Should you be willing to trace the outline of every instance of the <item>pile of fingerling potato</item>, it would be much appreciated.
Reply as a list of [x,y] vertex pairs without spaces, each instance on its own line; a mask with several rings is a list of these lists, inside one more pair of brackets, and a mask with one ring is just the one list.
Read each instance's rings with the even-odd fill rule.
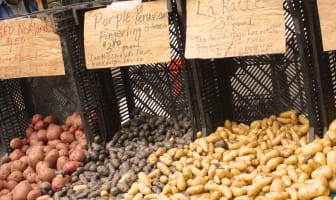
[[[323,138],[315,137],[314,141],[308,143],[309,121],[304,115],[299,115],[297,111],[292,110],[282,113],[278,116],[273,115],[262,120],[253,121],[250,125],[227,121],[213,133],[206,137],[201,137],[201,133],[197,133],[197,139],[193,142],[180,148],[161,148],[149,155],[148,162],[154,167],[149,173],[141,172],[137,173],[137,179],[123,196],[124,200],[152,199],[169,200],[167,199],[180,200],[188,199],[235,200],[276,200],[280,199],[317,200],[328,200],[331,192],[336,192],[336,120],[332,122]],[[155,192],[151,189],[158,184],[164,184],[163,190],[159,192]]]

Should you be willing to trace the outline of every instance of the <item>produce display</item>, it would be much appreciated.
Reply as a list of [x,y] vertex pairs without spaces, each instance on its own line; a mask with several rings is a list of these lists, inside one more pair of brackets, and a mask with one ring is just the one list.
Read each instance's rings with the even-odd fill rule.
[[[137,174],[137,181],[131,185],[129,191],[124,196],[124,200],[152,199],[169,200],[198,199],[225,200],[232,199],[237,200],[288,199],[311,200],[325,200],[330,199],[329,194],[336,191],[336,120],[331,123],[329,129],[324,138],[317,137],[311,144],[306,141],[309,129],[309,120],[304,116],[299,114],[295,111],[290,111],[279,114],[281,116],[274,116],[261,120],[254,121],[249,125],[226,121],[223,127],[218,127],[214,133],[204,138],[198,132],[198,139],[182,148],[174,148],[163,150],[158,150],[149,156],[148,161],[154,166],[151,172],[142,171]],[[163,186],[162,191],[154,189],[159,186]]]
[[[153,167],[148,161],[148,157],[152,152],[159,151],[164,152],[168,149],[176,147],[183,148],[184,145],[191,143],[193,134],[190,119],[182,114],[176,119],[169,119],[164,117],[152,116],[145,113],[136,112],[134,118],[122,125],[122,128],[113,136],[112,140],[103,145],[103,141],[99,141],[99,137],[94,138],[94,142],[88,154],[85,165],[72,174],[72,182],[59,191],[54,193],[53,199],[57,200],[62,199],[122,199],[124,194],[128,191],[131,185],[136,181],[139,172],[144,172],[149,173]],[[153,188],[154,191],[160,192],[163,187],[163,183]]]
[[71,173],[75,171],[78,167],[83,166],[83,162],[86,156],[88,147],[85,135],[83,131],[82,122],[79,113],[76,112],[68,117],[64,125],[59,125],[55,124],[55,118],[51,116],[44,117],[38,114],[33,115],[32,121],[26,131],[26,139],[15,138],[10,141],[10,146],[13,151],[7,156],[2,157],[0,171],[0,200],[35,200],[43,193],[48,193],[52,194],[52,191],[59,191],[67,183],[71,181]]
[[[0,169],[1,189],[2,187],[0,200],[19,200],[23,199],[54,200],[93,199],[120,200],[156,199],[161,200],[207,199],[216,200],[260,200],[267,199],[328,200],[331,192],[336,192],[336,120],[331,123],[323,139],[316,136],[313,142],[308,143],[309,122],[307,118],[296,111],[292,110],[276,116],[254,121],[249,125],[228,120],[213,133],[204,138],[199,131],[194,142],[190,119],[182,113],[176,120],[137,112],[134,118],[125,123],[107,144],[96,136],[90,150],[86,152],[87,147],[85,137],[81,128],[79,115],[75,114],[69,118],[64,126],[53,125],[53,119],[41,126],[39,121],[46,121],[46,118],[34,116],[32,124],[27,130],[27,139],[13,139],[10,144],[14,151],[8,156],[2,158],[3,163]],[[39,133],[41,129],[46,131],[43,138]]]

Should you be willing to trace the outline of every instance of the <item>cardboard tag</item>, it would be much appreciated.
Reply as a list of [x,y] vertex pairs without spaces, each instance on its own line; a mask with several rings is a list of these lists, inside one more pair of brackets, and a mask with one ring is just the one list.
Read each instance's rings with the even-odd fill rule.
[[43,76],[65,75],[60,38],[53,30],[51,23],[49,19],[35,19],[12,19],[0,21],[0,78],[4,79],[11,78]]
[[168,24],[168,19],[167,2],[160,0],[143,3],[136,1],[131,1],[117,2],[106,8],[95,10],[85,13],[84,30],[84,42],[86,63],[87,69],[106,68],[142,64],[165,62],[170,60],[170,46]]
[[284,53],[286,49],[285,26],[284,19],[283,0],[187,0],[187,22],[186,51],[185,56],[188,58],[218,58],[265,54]]
[[319,17],[320,21],[322,36],[323,44],[323,48],[325,51],[336,50],[336,14],[335,10],[336,8],[335,1],[327,0],[319,0],[317,1],[318,5]]

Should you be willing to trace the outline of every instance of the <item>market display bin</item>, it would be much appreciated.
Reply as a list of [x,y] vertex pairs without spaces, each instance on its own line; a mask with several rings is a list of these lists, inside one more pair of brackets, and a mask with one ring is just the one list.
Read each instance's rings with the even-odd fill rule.
[[[72,11],[68,11],[68,21],[64,23],[66,27],[64,30],[68,38],[67,45],[69,55],[72,59],[74,72],[72,71],[83,105],[86,105],[86,101],[93,97],[99,105],[97,108],[100,112],[96,114],[103,117],[99,121],[104,130],[99,133],[104,141],[109,141],[120,127],[124,123],[132,118],[134,112],[143,112],[155,116],[164,116],[170,118],[175,118],[182,113],[187,115],[194,121],[192,115],[193,104],[190,97],[190,89],[189,85],[191,74],[190,68],[186,65],[183,54],[183,45],[182,36],[183,32],[180,26],[179,17],[176,11],[176,6],[174,1],[172,7],[169,13],[169,25],[171,49],[171,61],[166,63],[158,63],[92,70],[87,70],[85,65],[83,37],[83,29],[84,13],[90,10],[107,4],[103,1],[98,1],[91,4],[85,4],[88,8],[83,8],[84,4],[75,9],[74,16]],[[86,98],[80,95],[86,95],[91,97]]]
[[260,119],[292,109],[298,110],[299,112],[309,116],[311,126],[316,133],[322,133],[321,116],[316,78],[314,66],[311,57],[312,53],[310,47],[309,25],[307,21],[306,12],[303,5],[303,1],[284,1],[284,12],[286,31],[286,52],[282,55],[267,55],[240,57],[210,60],[192,60],[197,98],[199,107],[198,128],[208,133],[212,132],[218,126],[223,126],[225,119],[230,119],[238,122],[249,123],[256,119]]
[[94,90],[95,84],[90,85],[92,81],[86,71],[82,73],[78,70],[72,67],[75,63],[67,56],[68,52],[66,48],[67,39],[61,31],[67,31],[61,29],[66,16],[64,12],[49,12],[42,12],[37,15],[27,15],[30,17],[48,16],[53,18],[56,30],[60,33],[64,60],[65,65],[66,75],[62,76],[37,77],[29,78],[6,79],[0,81],[0,131],[2,146],[5,147],[4,151],[10,152],[9,141],[15,137],[25,137],[25,131],[31,121],[31,117],[36,113],[44,115],[52,115],[56,118],[56,122],[60,124],[65,122],[66,118],[76,111],[80,113],[83,122],[83,126],[89,143],[95,135],[100,133],[98,110],[98,104],[95,98],[85,94],[79,94],[81,90],[76,87],[82,86],[76,83],[75,75],[79,74],[85,83],[89,85]]
[[316,0],[305,1],[305,7],[310,10],[309,14],[311,26],[310,33],[313,37],[312,37],[313,61],[317,68],[318,76],[320,79],[319,87],[321,88],[319,96],[321,96],[323,100],[321,106],[325,111],[325,128],[334,119],[336,118],[336,65],[336,51],[324,51],[323,48],[322,36],[320,24],[319,14]]

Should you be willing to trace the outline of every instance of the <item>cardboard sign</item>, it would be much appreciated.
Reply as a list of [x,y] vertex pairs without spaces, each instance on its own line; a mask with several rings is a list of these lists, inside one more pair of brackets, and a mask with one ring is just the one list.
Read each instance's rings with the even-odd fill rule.
[[327,0],[319,0],[317,1],[318,5],[319,15],[321,28],[323,44],[323,49],[326,51],[335,50],[336,48],[336,11],[335,13],[336,6],[335,1]]
[[60,38],[55,32],[54,34],[50,21],[46,19],[10,19],[6,20],[0,21],[0,78],[4,79],[9,78],[27,77],[42,76],[65,75]]
[[278,53],[284,53],[286,49],[284,14],[282,0],[187,0],[187,25],[186,48],[185,56],[188,58],[217,58]]
[[170,60],[170,47],[168,25],[168,19],[167,2],[162,0],[143,3],[137,1],[115,2],[109,7],[92,11],[85,13],[84,32],[84,42],[86,63],[87,69],[106,68],[131,65],[165,62]]

